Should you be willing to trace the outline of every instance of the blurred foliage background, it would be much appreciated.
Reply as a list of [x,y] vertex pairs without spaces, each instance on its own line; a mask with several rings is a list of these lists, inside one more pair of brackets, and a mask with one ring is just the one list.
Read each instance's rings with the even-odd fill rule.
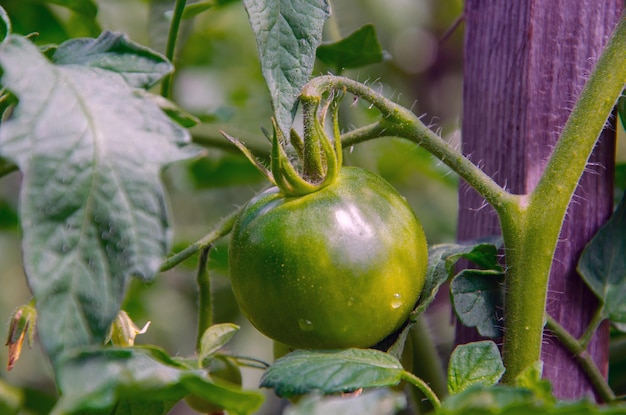
[[[213,8],[183,23],[175,61],[174,101],[204,121],[192,129],[193,139],[207,149],[207,157],[170,167],[164,173],[170,201],[175,250],[179,250],[210,232],[214,224],[267,184],[243,156],[231,148],[218,131],[222,129],[254,148],[268,153],[269,145],[260,128],[270,129],[271,111],[268,92],[260,71],[254,39],[242,3],[235,0],[216,0]],[[331,2],[333,15],[326,25],[325,41],[336,41],[369,22],[375,25],[381,45],[389,57],[384,62],[344,72],[347,76],[367,83],[397,102],[411,108],[446,139],[460,147],[460,123],[462,84],[462,27],[445,35],[462,13],[462,0],[342,0]],[[97,10],[80,3],[74,11],[55,5],[53,0],[0,0],[12,20],[14,32],[21,34],[38,33],[35,39],[39,45],[56,44],[73,37],[84,36],[96,37],[102,29],[127,33],[133,40],[164,52],[172,0],[97,0]],[[422,222],[430,244],[453,241],[455,236],[457,201],[457,180],[446,168],[413,144],[391,139],[385,139],[345,149],[345,162],[376,171],[392,183],[407,199]],[[152,323],[147,333],[137,338],[137,343],[157,344],[173,355],[190,355],[194,352],[196,321],[195,257],[183,265],[163,274],[150,286],[135,282],[129,287],[125,308],[140,327],[149,319]],[[8,318],[12,310],[31,298],[21,267],[19,221],[17,211],[20,174],[14,173],[0,180],[0,268],[2,283],[0,294],[0,318]],[[210,265],[215,293],[216,322],[233,321],[243,326],[231,346],[233,352],[272,361],[272,343],[255,330],[240,316],[229,286],[227,275],[227,240],[223,240],[211,252]],[[50,366],[36,344],[32,349],[23,351],[22,358],[10,373],[1,365],[0,377],[14,384],[33,388],[54,395]],[[434,304],[426,317],[443,354],[452,343],[451,314],[447,306]],[[342,127],[345,131],[374,119],[376,112],[360,102],[349,102],[342,111]],[[257,388],[260,371],[244,370],[244,387]],[[262,413],[276,413],[280,402],[270,397],[264,407]],[[181,403],[172,413],[180,415],[192,413]],[[333,69],[317,64],[315,74],[330,73]],[[1,349],[0,360],[6,362],[6,350]]]

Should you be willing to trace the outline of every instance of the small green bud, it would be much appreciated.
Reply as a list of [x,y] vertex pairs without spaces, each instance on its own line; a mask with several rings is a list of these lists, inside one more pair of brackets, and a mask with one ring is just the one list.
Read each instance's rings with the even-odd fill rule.
[[36,326],[37,312],[33,300],[27,304],[18,307],[11,316],[9,324],[9,331],[6,345],[9,348],[7,370],[11,370],[20,357],[24,339],[27,338],[29,346],[33,344],[34,331]]
[[114,346],[125,347],[133,346],[135,339],[138,334],[142,334],[146,332],[151,322],[147,322],[140,330],[124,310],[120,310],[112,324],[108,335],[104,342],[106,343],[110,341]]

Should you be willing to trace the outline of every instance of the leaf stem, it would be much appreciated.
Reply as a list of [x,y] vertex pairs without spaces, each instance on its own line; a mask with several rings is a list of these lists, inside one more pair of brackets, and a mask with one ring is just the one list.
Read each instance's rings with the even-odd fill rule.
[[438,397],[428,385],[428,384],[421,379],[409,372],[402,370],[402,379],[410,383],[420,390],[431,403],[436,411],[438,409],[441,407],[441,403]]
[[[171,62],[173,62],[177,38],[179,29],[186,3],[186,0],[176,0],[175,2],[173,14],[169,30],[165,53],[167,59]],[[171,87],[173,74],[171,72],[163,79],[161,93],[162,97],[170,98],[172,91]]]
[[243,208],[239,208],[221,220],[212,231],[199,240],[185,248],[185,249],[167,258],[161,265],[160,270],[161,272],[169,270],[200,251],[209,247],[214,242],[221,237],[226,235],[231,231],[237,217]]
[[594,334],[600,325],[605,319],[604,310],[603,306],[599,306],[593,316],[590,322],[585,331],[578,340],[582,348],[587,348]]
[[584,346],[551,316],[547,316],[547,322],[546,326],[573,355],[575,359],[588,377],[597,393],[605,403],[610,403],[617,398],[594,361]]
[[196,343],[196,349],[199,353],[201,346],[201,340],[204,333],[213,323],[213,306],[210,273],[207,266],[211,245],[202,249],[200,252],[196,277],[196,281],[198,289],[198,323]]

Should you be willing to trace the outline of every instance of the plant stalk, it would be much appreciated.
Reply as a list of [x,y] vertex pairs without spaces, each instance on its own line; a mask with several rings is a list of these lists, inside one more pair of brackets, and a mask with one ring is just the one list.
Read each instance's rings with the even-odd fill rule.
[[[168,35],[165,53],[166,58],[171,62],[174,60],[175,48],[181,20],[186,4],[186,0],[176,0],[174,7],[172,19],[169,30]],[[161,95],[166,98],[170,98],[172,93],[172,82],[173,74],[171,73],[166,75],[162,83]]]
[[522,199],[522,209],[518,212],[499,211],[504,241],[507,266],[503,357],[506,369],[503,382],[513,384],[517,376],[541,358],[541,348],[548,283],[553,257],[566,211],[590,155],[610,113],[626,82],[626,17],[622,16],[615,32],[597,63],[575,107],[568,120],[538,185],[529,196]]
[[201,346],[201,340],[204,333],[213,323],[213,306],[211,284],[210,275],[207,266],[211,245],[201,250],[197,268],[196,281],[198,289],[198,323],[196,343],[196,349],[199,353]]
[[547,322],[546,326],[573,355],[576,360],[588,377],[595,390],[603,401],[603,402],[608,403],[615,401],[616,397],[613,391],[610,387],[602,374],[585,347],[551,316],[547,316]]

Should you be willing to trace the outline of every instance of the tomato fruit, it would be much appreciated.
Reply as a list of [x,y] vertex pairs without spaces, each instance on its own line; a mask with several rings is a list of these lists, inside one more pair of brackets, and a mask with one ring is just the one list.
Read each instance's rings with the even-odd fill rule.
[[386,181],[374,173],[355,167],[343,167],[335,181],[319,190],[302,196],[287,196],[276,187],[268,189],[251,200],[237,219],[232,232],[229,253],[229,271],[235,297],[243,313],[259,331],[271,338],[294,348],[322,349],[372,346],[400,327],[415,306],[424,284],[428,256],[425,236],[419,222],[403,197]]
[[[225,382],[239,389],[242,384],[242,376],[238,365],[230,359],[223,357],[217,356],[210,361],[208,374],[211,379],[217,383]],[[185,401],[189,407],[203,414],[223,414],[224,408],[199,396],[193,395],[189,395],[185,397]]]

